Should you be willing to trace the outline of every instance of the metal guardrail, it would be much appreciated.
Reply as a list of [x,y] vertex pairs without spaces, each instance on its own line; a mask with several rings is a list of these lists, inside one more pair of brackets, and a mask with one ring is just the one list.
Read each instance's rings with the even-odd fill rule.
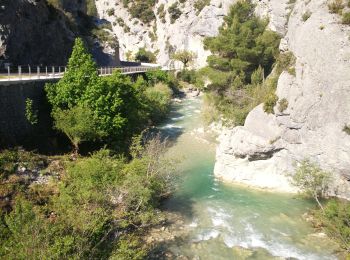
[[[49,79],[57,79],[62,78],[64,74],[67,70],[67,67],[63,66],[44,66],[46,67],[38,66],[34,67],[28,66],[19,66],[15,68],[6,67],[7,73],[0,73],[0,82],[17,81],[31,81]],[[133,67],[102,67],[98,68],[98,74],[101,76],[105,76],[112,75],[115,71],[119,71],[123,74],[127,75],[141,73],[162,69],[160,66],[137,66]]]

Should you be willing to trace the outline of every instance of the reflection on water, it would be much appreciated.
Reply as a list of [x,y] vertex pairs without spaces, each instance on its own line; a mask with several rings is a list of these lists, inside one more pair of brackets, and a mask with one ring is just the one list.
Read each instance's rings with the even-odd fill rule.
[[300,216],[314,205],[310,202],[284,194],[274,194],[256,191],[230,185],[226,185],[216,180],[213,174],[215,159],[215,139],[203,126],[199,115],[201,103],[201,99],[191,99],[175,105],[168,121],[158,129],[175,142],[166,155],[182,159],[180,166],[182,181],[179,189],[173,198],[169,199],[166,204],[166,210],[178,212],[185,218],[185,228],[188,232],[188,237],[180,242],[169,245],[174,254],[203,259],[273,259],[273,256],[290,257],[301,259],[336,259],[332,254],[334,245],[325,239],[315,235],[313,230]]

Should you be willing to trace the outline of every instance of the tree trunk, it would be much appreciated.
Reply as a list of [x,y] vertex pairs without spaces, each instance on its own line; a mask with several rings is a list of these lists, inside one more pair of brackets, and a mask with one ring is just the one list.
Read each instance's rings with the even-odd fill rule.
[[314,193],[314,197],[317,203],[321,209],[324,215],[324,208],[320,202],[317,195],[315,194]]

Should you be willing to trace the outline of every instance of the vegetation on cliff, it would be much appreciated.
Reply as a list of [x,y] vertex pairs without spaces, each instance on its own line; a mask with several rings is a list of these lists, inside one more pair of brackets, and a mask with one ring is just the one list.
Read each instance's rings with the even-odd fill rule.
[[212,52],[212,55],[208,57],[208,66],[201,73],[210,79],[211,83],[208,87],[208,91],[210,96],[209,100],[214,104],[219,113],[237,125],[242,125],[249,111],[257,105],[261,103],[267,103],[267,111],[271,112],[268,102],[274,98],[275,82],[265,81],[265,78],[269,75],[278,56],[278,48],[280,37],[277,33],[271,31],[267,28],[268,21],[257,17],[254,12],[254,5],[249,1],[239,1],[232,6],[229,13],[224,19],[224,24],[220,27],[218,36],[206,38],[204,42],[206,48]]

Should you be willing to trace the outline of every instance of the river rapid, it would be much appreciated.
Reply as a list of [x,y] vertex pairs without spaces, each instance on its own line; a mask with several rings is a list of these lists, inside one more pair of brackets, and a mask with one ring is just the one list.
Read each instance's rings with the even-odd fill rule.
[[180,216],[182,220],[181,224],[169,226],[175,235],[177,230],[181,230],[181,239],[175,239],[166,244],[165,249],[171,251],[174,258],[184,257],[188,259],[276,259],[276,257],[314,260],[325,259],[336,259],[334,252],[336,246],[321,234],[317,234],[313,228],[303,219],[302,215],[314,206],[313,202],[291,195],[264,192],[233,185],[225,184],[216,179],[213,174],[215,159],[216,137],[211,131],[206,131],[201,119],[201,98],[192,98],[173,105],[169,120],[159,128],[173,143],[166,156],[180,160],[179,166],[180,176],[179,186],[173,197],[166,201],[165,210],[169,212],[174,212]]

